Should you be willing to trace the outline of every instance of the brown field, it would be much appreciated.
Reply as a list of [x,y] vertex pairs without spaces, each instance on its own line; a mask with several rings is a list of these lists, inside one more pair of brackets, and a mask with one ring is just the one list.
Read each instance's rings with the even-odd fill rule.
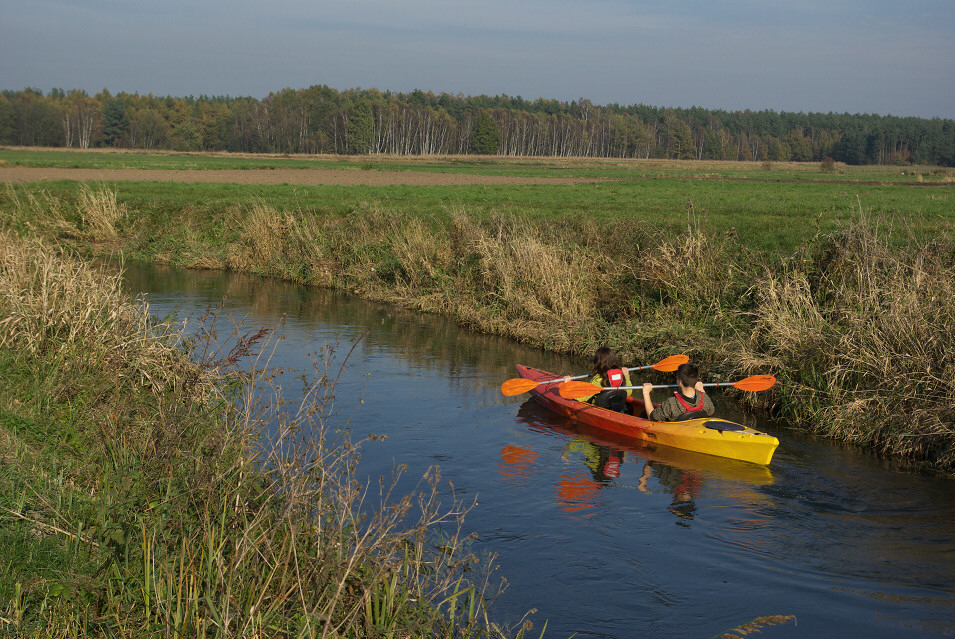
[[567,184],[604,181],[599,178],[559,178],[495,176],[453,173],[405,172],[320,169],[184,170],[102,169],[8,166],[0,168],[0,183],[18,183],[61,180],[84,181],[129,181],[256,184],[271,185],[287,184],[308,186],[327,185],[351,186],[355,185],[378,186],[410,185],[415,186],[459,185],[538,184]]

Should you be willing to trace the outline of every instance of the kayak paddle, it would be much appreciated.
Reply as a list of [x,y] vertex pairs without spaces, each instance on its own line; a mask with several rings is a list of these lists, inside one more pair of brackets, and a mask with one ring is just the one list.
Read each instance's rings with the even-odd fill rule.
[[[505,381],[501,387],[501,392],[507,396],[518,395],[533,389],[539,385],[563,382],[563,376],[548,380],[536,381],[523,378],[515,378]],[[628,368],[629,372],[644,370],[650,368],[663,372],[675,372],[680,365],[689,361],[688,355],[673,355],[654,364]],[[590,373],[572,377],[572,381],[590,377]],[[572,384],[585,382],[569,382]]]
[[681,354],[668,357],[655,364],[628,368],[629,372],[645,370],[651,368],[661,372],[675,372],[679,366],[689,361],[689,357],[685,354]]
[[[642,389],[642,386],[603,387],[585,382],[571,381],[561,386],[559,392],[561,396],[567,399],[577,399],[590,396],[605,390],[629,390]],[[767,375],[756,375],[734,382],[721,382],[703,383],[704,387],[732,386],[742,390],[751,391],[761,391],[771,388],[776,382],[775,376]],[[676,384],[669,385],[654,385],[653,388],[678,388]]]

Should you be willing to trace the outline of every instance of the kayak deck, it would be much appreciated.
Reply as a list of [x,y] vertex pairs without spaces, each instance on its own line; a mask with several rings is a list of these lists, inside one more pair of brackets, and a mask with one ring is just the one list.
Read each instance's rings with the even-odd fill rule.
[[[589,404],[561,397],[558,391],[558,383],[540,385],[530,391],[533,398],[549,410],[582,423],[632,438],[681,449],[765,465],[769,464],[779,443],[777,438],[757,430],[730,421],[712,417],[673,422],[651,421],[640,415],[646,415],[642,399],[630,397],[627,402],[633,407],[634,416],[605,409]],[[517,369],[521,377],[540,382],[551,380],[562,381],[562,377],[552,373],[518,364]]]

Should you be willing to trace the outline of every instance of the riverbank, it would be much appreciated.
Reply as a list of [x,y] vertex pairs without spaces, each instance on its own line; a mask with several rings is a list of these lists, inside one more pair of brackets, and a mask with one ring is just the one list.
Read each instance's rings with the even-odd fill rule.
[[[207,321],[195,337],[150,318],[148,307],[127,299],[120,276],[101,271],[58,247],[0,231],[0,601],[0,634],[20,637],[105,636],[413,636],[520,637],[524,629],[502,630],[484,616],[484,602],[494,595],[481,565],[469,552],[462,522],[468,503],[438,504],[438,471],[424,477],[416,494],[390,496],[387,480],[375,512],[359,507],[368,497],[353,475],[359,446],[324,421],[334,397],[334,383],[317,370],[305,401],[293,417],[285,414],[281,391],[267,370],[269,334],[235,328],[228,352],[212,346],[215,333],[226,328]],[[276,440],[261,437],[266,424]],[[274,450],[263,442],[280,441]]]
[[7,189],[15,226],[94,253],[120,252],[133,258],[196,268],[225,268],[345,290],[364,297],[448,316],[476,330],[504,335],[540,347],[587,357],[600,343],[615,346],[629,362],[647,363],[676,352],[688,352],[715,381],[758,373],[773,373],[780,381],[772,391],[737,398],[755,409],[768,411],[818,435],[851,442],[946,473],[955,472],[955,420],[952,415],[955,338],[947,328],[955,317],[955,255],[950,222],[940,217],[921,230],[867,211],[860,201],[851,215],[819,214],[814,230],[803,225],[790,241],[795,249],[774,253],[758,247],[765,223],[755,214],[739,217],[738,228],[713,225],[711,213],[690,203],[658,225],[595,215],[515,213],[461,201],[417,211],[389,201],[388,192],[376,192],[377,199],[343,206],[332,198],[319,207],[273,204],[271,200],[204,202],[194,193],[190,204],[178,204],[179,194],[149,203],[141,198],[118,199],[113,187],[44,189],[32,186]]

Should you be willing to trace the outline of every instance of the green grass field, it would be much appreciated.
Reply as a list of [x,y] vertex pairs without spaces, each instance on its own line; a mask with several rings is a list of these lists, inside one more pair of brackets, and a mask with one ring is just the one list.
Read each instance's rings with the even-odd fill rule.
[[532,177],[576,177],[625,179],[639,177],[688,177],[700,179],[753,179],[770,182],[783,180],[820,181],[888,182],[902,184],[951,182],[955,175],[954,170],[927,166],[854,166],[836,165],[833,171],[823,171],[817,163],[772,163],[581,158],[541,158],[470,156],[367,156],[287,155],[128,151],[109,149],[78,150],[64,149],[0,148],[0,164],[39,167],[175,170],[240,170],[289,168],[298,169],[332,168],[342,170],[413,171]]
[[[776,163],[767,168],[758,163],[644,161],[520,158],[346,158],[127,153],[0,149],[0,165],[41,167],[173,169],[336,169],[346,171],[418,171],[525,177],[580,177],[612,180],[592,183],[543,185],[421,186],[320,186],[115,182],[118,198],[132,210],[151,215],[186,210],[218,211],[260,200],[278,209],[341,216],[362,208],[441,218],[460,208],[478,216],[506,212],[540,220],[585,218],[589,220],[650,225],[675,232],[686,228],[688,210],[711,232],[739,234],[745,244],[764,255],[787,254],[818,232],[828,233],[864,212],[899,234],[929,239],[952,232],[955,215],[952,181],[955,171],[928,167],[838,167],[835,172],[822,172],[817,164]],[[76,182],[43,183],[41,188],[68,198]]]

